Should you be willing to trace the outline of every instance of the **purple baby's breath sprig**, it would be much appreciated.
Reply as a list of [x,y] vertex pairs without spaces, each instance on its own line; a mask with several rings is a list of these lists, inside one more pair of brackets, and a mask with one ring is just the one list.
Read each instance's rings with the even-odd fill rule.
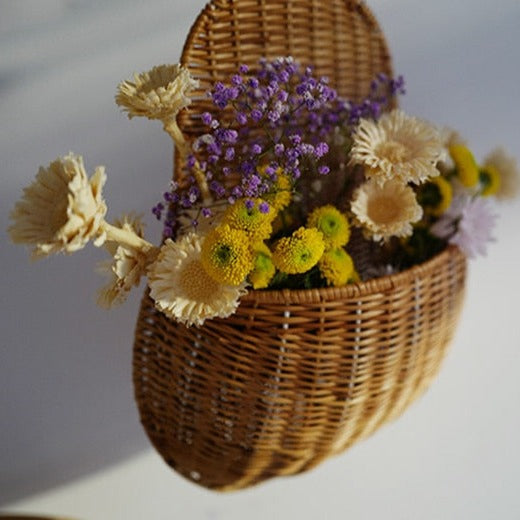
[[[307,166],[314,165],[316,172],[321,165],[317,163],[325,157],[329,149],[324,139],[318,140],[314,132],[308,132],[310,114],[329,111],[331,102],[337,99],[337,95],[325,78],[315,78],[310,68],[301,69],[292,58],[280,58],[273,61],[261,60],[256,74],[250,74],[248,67],[240,67],[239,72],[231,77],[230,86],[218,81],[208,95],[221,115],[203,114],[200,118],[209,131],[194,142],[194,154],[202,161],[209,163],[213,172],[223,172],[225,167],[239,175],[235,186],[217,181],[210,185],[212,195],[218,199],[236,198],[236,185],[240,186],[244,195],[253,198],[258,198],[272,190],[277,180],[276,172],[281,170],[295,180],[300,177],[303,161]],[[267,166],[268,175],[260,182],[258,171]],[[233,120],[234,128],[227,127],[224,121]],[[322,121],[322,117],[316,116],[313,121]],[[328,170],[321,166],[322,174]],[[187,167],[193,167],[193,160]],[[220,124],[215,128],[214,121]]]
[[[217,82],[207,94],[215,109],[201,114],[200,119],[208,130],[193,142],[192,153],[187,156],[186,167],[193,177],[181,189],[177,186],[162,198],[171,207],[165,218],[168,229],[176,228],[170,220],[175,213],[174,207],[185,210],[194,207],[206,207],[208,193],[212,200],[230,203],[244,197],[253,200],[275,192],[280,172],[289,178],[292,185],[297,184],[302,175],[319,176],[328,175],[342,161],[337,158],[345,155],[344,138],[338,140],[338,132],[348,135],[363,116],[376,119],[394,96],[405,91],[402,76],[395,80],[379,74],[372,83],[369,96],[359,103],[348,102],[339,98],[336,91],[329,85],[327,78],[317,78],[310,67],[302,67],[290,57],[271,60],[262,59],[254,72],[243,64],[230,78],[228,84]],[[153,212],[158,219],[163,218],[165,206],[162,202],[154,207]],[[201,187],[207,186],[207,194]]]
[[390,77],[383,73],[379,73],[370,84],[370,93],[366,98],[359,102],[350,101],[348,107],[349,116],[348,123],[351,127],[355,127],[362,118],[371,118],[376,120],[381,116],[382,112],[390,106],[394,98],[398,96],[406,94],[404,78],[401,74],[395,79]]

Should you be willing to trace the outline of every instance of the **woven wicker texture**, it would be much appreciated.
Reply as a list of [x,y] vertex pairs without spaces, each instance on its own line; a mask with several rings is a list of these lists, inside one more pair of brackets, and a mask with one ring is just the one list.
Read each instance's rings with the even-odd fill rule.
[[[252,291],[243,299],[236,314],[227,319],[208,320],[202,328],[184,328],[154,309],[152,300],[145,294],[137,322],[134,352],[134,386],[141,419],[149,438],[167,463],[187,478],[209,488],[221,490],[240,489],[279,475],[288,475],[307,470],[329,456],[340,452],[398,415],[425,390],[439,368],[461,310],[466,271],[466,259],[456,248],[449,248],[430,261],[399,274],[341,288],[294,291]],[[215,81],[224,79],[243,62],[253,66],[261,56],[293,55],[300,62],[313,65],[319,74],[326,74],[342,96],[357,99],[365,95],[376,72],[391,72],[390,58],[380,29],[365,5],[356,1],[324,0],[213,0],[199,16],[187,40],[182,59],[201,80],[201,92]],[[202,131],[197,115],[208,103],[201,96],[179,120],[182,130],[195,137]],[[182,178],[182,170],[177,163],[174,176]]]
[[[208,130],[201,122],[199,115],[213,106],[204,93],[218,81],[224,81],[237,72],[239,65],[246,64],[254,71],[261,57],[272,59],[282,56],[293,56],[301,65],[312,65],[316,76],[327,76],[339,95],[345,99],[360,100],[368,94],[371,82],[377,73],[392,75],[391,58],[383,35],[375,19],[363,2],[356,0],[212,0],[201,13],[190,31],[183,50],[181,61],[200,82],[200,88],[193,93],[195,101],[188,111],[181,112],[177,121],[185,134],[193,138]],[[182,170],[177,162],[175,170],[178,176]]]

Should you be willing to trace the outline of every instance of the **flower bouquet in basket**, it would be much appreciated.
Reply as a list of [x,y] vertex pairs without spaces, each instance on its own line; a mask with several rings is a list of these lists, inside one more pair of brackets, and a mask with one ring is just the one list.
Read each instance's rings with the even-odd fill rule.
[[[176,175],[153,212],[164,224],[164,241],[159,247],[145,240],[141,218],[129,213],[108,224],[102,190],[106,177],[103,166],[88,177],[81,157],[71,153],[42,168],[12,212],[11,239],[32,246],[34,258],[78,251],[90,241],[105,248],[110,257],[101,267],[110,280],[99,292],[99,303],[107,308],[123,302],[130,290],[146,276],[148,285],[136,332],[134,379],[141,417],[150,438],[167,462],[186,476],[211,488],[236,489],[274,476],[299,472],[342,450],[400,412],[426,387],[439,365],[456,322],[464,286],[465,257],[484,253],[495,221],[492,201],[515,195],[518,179],[514,161],[498,149],[478,164],[463,138],[396,109],[396,96],[404,93],[404,80],[381,73],[374,77],[365,100],[343,99],[326,79],[289,56],[238,67],[225,82],[217,81],[201,100],[199,83],[185,66],[162,65],[119,84],[116,101],[130,116],[160,120],[176,146]],[[196,96],[203,111],[188,116],[200,132],[188,136],[177,122]]]

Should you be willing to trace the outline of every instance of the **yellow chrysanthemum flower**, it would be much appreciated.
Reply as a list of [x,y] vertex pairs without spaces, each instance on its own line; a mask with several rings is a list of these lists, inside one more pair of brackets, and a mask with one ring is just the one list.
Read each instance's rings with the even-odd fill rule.
[[465,187],[474,187],[479,181],[479,168],[471,151],[467,147],[462,144],[452,144],[449,148],[450,155],[455,165],[458,178]]
[[517,163],[514,157],[508,155],[503,148],[496,148],[484,159],[483,168],[488,171],[490,167],[494,167],[498,171],[500,178],[500,186],[496,193],[496,197],[503,200],[515,198],[520,190],[520,175]]
[[329,286],[339,287],[344,285],[355,277],[355,271],[353,261],[350,255],[342,248],[336,248],[325,252],[318,263],[321,275],[325,278]]
[[430,180],[429,182],[425,184],[420,192],[420,201],[425,210],[432,215],[436,216],[440,216],[448,209],[451,204],[453,196],[453,189],[451,183],[443,177],[439,176]]
[[228,224],[222,224],[213,229],[206,237],[202,245],[201,258],[202,264],[210,276],[216,281],[222,284],[237,286],[244,282],[246,277],[253,267],[253,255],[250,246],[250,240],[248,235],[245,231],[231,228]]
[[325,243],[326,249],[338,248],[346,245],[350,237],[350,229],[347,217],[332,205],[325,205],[312,211],[307,220],[307,226],[316,228],[322,233]]
[[[249,209],[246,205],[246,199],[240,199],[227,208],[220,223],[229,225],[230,228],[241,230],[247,233],[252,241],[261,241],[269,238],[272,232],[272,223],[276,216],[277,212],[272,206],[261,199],[255,199],[253,207]],[[262,203],[268,206],[268,211],[264,213],[261,210]]]
[[279,211],[287,207],[291,203],[292,197],[292,189],[291,182],[288,176],[284,174],[279,173],[277,180],[274,187],[274,192],[266,195],[266,199],[275,209]]
[[276,244],[273,253],[273,261],[276,268],[285,273],[290,274],[304,273],[316,265],[322,256],[325,249],[325,244],[322,233],[314,228],[307,228],[301,227],[289,237],[281,238]]
[[268,287],[268,286],[276,271],[275,267],[272,260],[272,254],[268,247],[262,242],[254,245],[253,251],[255,256],[253,269],[249,275],[249,279],[254,289],[262,289]]
[[497,168],[493,165],[489,165],[480,171],[480,182],[482,186],[481,196],[491,196],[495,195],[500,192],[501,184],[501,177],[499,172]]

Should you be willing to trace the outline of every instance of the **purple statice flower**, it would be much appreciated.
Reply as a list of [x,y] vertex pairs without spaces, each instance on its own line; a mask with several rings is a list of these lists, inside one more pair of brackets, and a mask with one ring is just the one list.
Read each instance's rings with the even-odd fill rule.
[[261,110],[259,109],[253,109],[250,114],[253,121],[257,123],[261,121],[263,117],[263,114]]
[[225,152],[225,159],[228,161],[232,161],[235,157],[235,149],[231,147],[229,148],[227,148]]
[[247,124],[247,115],[243,112],[237,112],[235,118],[239,125],[243,126]]
[[201,117],[201,118],[203,122],[206,126],[211,126],[211,124],[213,120],[212,115],[208,112],[204,112]]
[[242,76],[239,74],[237,74],[232,76],[231,81],[232,85],[236,86],[234,87],[238,87],[242,84],[243,80]]
[[152,208],[152,212],[158,220],[161,220],[163,211],[164,209],[164,204],[160,202],[159,202]]
[[268,203],[264,201],[259,204],[259,209],[260,213],[266,214],[269,213],[270,207]]
[[243,195],[243,189],[242,187],[237,185],[232,188],[232,196],[236,198],[241,198]]
[[339,128],[347,135],[362,117],[378,117],[392,95],[404,91],[404,83],[401,77],[394,80],[382,75],[374,79],[368,98],[356,104],[341,100],[326,78],[316,77],[310,67],[302,67],[290,57],[272,60],[262,59],[254,70],[244,65],[225,82],[216,82],[208,95],[214,108],[200,114],[200,120],[208,131],[194,140],[191,151],[186,160],[187,171],[191,172],[193,179],[173,189],[160,206],[154,207],[153,214],[162,220],[167,204],[173,220],[166,216],[166,222],[173,231],[175,216],[179,210],[205,204],[202,193],[194,178],[203,175],[213,201],[227,201],[245,198],[255,200],[275,191],[279,170],[295,181],[309,172],[313,175],[326,175],[338,164],[327,160],[330,155],[333,161],[347,152],[337,153],[341,144],[337,136]]
[[390,106],[392,100],[398,95],[405,94],[405,84],[402,74],[395,79],[389,78],[386,74],[380,73],[376,77],[371,83],[369,96],[359,102],[350,101],[348,105],[348,113],[349,111],[348,124],[353,127],[357,125],[362,118],[369,118],[377,120],[384,109]]
[[280,143],[277,143],[274,148],[274,152],[276,156],[281,156],[284,152],[285,148],[284,144]]
[[320,158],[324,156],[328,153],[329,149],[328,143],[324,142],[320,142],[315,148],[315,153],[317,158]]
[[222,184],[215,180],[212,180],[209,186],[209,189],[213,192],[217,199],[219,199],[224,198],[226,194],[226,190]]
[[262,153],[262,146],[256,143],[251,146],[251,151],[254,155],[258,155]]
[[480,255],[486,255],[486,248],[488,243],[494,241],[492,234],[497,216],[493,211],[492,205],[488,199],[463,194],[455,196],[450,207],[429,230],[435,236],[456,245],[470,258]]
[[318,173],[321,175],[328,175],[330,172],[330,167],[326,165],[322,165],[318,167]]
[[193,154],[189,154],[187,159],[187,163],[186,163],[188,168],[191,169],[194,167],[196,163],[196,159],[194,155]]
[[163,194],[163,198],[165,202],[170,203],[177,203],[179,200],[179,194],[174,191],[168,191]]

